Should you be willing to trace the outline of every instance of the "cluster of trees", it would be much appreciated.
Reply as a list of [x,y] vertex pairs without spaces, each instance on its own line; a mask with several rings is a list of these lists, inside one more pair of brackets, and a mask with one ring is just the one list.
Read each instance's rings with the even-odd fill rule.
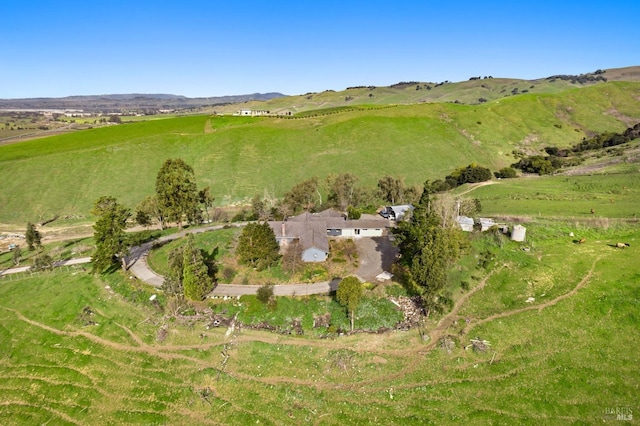
[[605,72],[601,70],[598,70],[592,74],[572,75],[556,75],[545,78],[551,82],[553,82],[558,79],[565,81],[569,81],[573,84],[579,83],[584,84],[590,82],[595,82],[599,81],[606,82],[607,78],[601,75]]
[[136,222],[144,226],[150,225],[155,218],[164,230],[167,222],[174,222],[181,228],[185,220],[191,224],[200,223],[204,219],[199,205],[203,205],[207,216],[214,199],[208,186],[198,191],[196,184],[193,168],[180,159],[168,159],[163,164],[156,177],[156,193],[143,199],[136,209],[135,216],[130,210],[119,203],[114,197],[108,196],[100,197],[93,206],[92,214],[97,217],[94,227],[94,237],[96,244],[96,251],[92,259],[94,272],[102,272],[119,263],[126,269],[126,259],[130,243],[125,231],[129,220],[133,215]]
[[492,174],[490,169],[480,166],[475,163],[472,163],[467,166],[458,168],[443,179],[439,179],[434,181],[430,184],[431,190],[437,192],[444,192],[457,187],[466,183],[476,183],[486,181],[492,179]]
[[584,151],[600,149],[620,145],[640,137],[640,122],[634,126],[626,129],[623,133],[605,132],[594,136],[590,138],[585,138],[579,143],[573,146],[570,150],[574,153],[579,153]]
[[598,134],[590,138],[585,138],[579,143],[567,149],[558,148],[553,146],[545,147],[544,150],[546,155],[539,155],[526,156],[519,152],[513,152],[520,160],[510,166],[513,168],[519,169],[527,173],[533,173],[542,175],[552,173],[563,167],[579,165],[583,160],[579,155],[586,151],[600,150],[620,145],[640,137],[640,122],[634,126],[626,129],[623,133],[606,132]]
[[[305,211],[312,212],[332,207],[348,212],[350,218],[356,219],[365,210],[374,210],[380,202],[395,204],[411,203],[417,198],[418,192],[415,187],[407,185],[403,178],[395,178],[391,176],[385,176],[378,181],[376,188],[366,188],[360,185],[357,177],[350,173],[330,174],[324,181],[320,181],[316,176],[295,185],[283,194],[281,200],[274,197],[257,195],[253,198],[250,211],[246,211],[237,218],[241,220],[281,220],[289,216],[296,215]],[[327,195],[323,200],[323,193]]]
[[[320,181],[316,176],[295,185],[282,196],[281,200],[274,197],[256,195],[253,199],[250,208],[236,216],[235,220],[282,220],[289,216],[296,215],[304,211],[313,212],[332,207],[347,212],[349,218],[355,219],[359,218],[361,213],[367,211],[375,211],[381,203],[393,205],[402,204],[413,204],[418,200],[421,192],[420,188],[406,183],[404,179],[386,175],[379,179],[375,188],[367,188],[360,185],[357,177],[350,173],[330,174],[324,181]],[[432,191],[437,192],[444,192],[463,184],[486,181],[492,179],[492,174],[490,170],[476,164],[471,164],[455,170],[443,180],[439,179],[431,183]],[[323,193],[328,195],[323,200]]]

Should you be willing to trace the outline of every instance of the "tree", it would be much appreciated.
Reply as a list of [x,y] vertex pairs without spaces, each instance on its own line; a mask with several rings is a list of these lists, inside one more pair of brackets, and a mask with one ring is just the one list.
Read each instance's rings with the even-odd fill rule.
[[34,224],[28,221],[26,232],[25,234],[26,242],[30,251],[34,250],[35,247],[41,247],[41,234],[36,228]]
[[266,222],[261,223],[250,223],[244,228],[242,233],[239,238],[236,254],[238,256],[240,263],[253,267],[259,270],[263,270],[276,264],[280,258],[279,249],[279,245],[275,237],[274,232]]
[[286,193],[283,198],[283,202],[288,205],[294,215],[302,210],[309,211],[314,209],[316,205],[316,196],[319,200],[319,204],[321,204],[321,199],[319,195],[319,185],[317,176],[307,180],[292,187],[291,190]]
[[427,317],[432,311],[441,312],[452,302],[446,291],[446,287],[448,270],[459,254],[460,243],[452,227],[446,228],[442,226],[442,220],[436,211],[435,204],[431,198],[431,185],[428,180],[424,185],[423,193],[409,220],[401,221],[393,231],[400,252],[399,265],[405,286],[412,292],[416,293],[420,296],[427,311]]
[[274,295],[274,288],[272,284],[266,284],[258,288],[257,293],[257,299],[264,304],[269,306],[270,308],[275,309],[276,305],[276,299]]
[[377,185],[380,197],[384,200],[393,205],[404,202],[404,193],[405,187],[403,179],[396,179],[391,176],[387,175],[379,180]]
[[181,229],[183,220],[186,217],[190,223],[196,222],[200,213],[198,206],[198,195],[193,168],[178,157],[178,159],[167,159],[157,174],[156,183],[156,192],[158,203],[167,219],[176,222]]
[[192,300],[203,300],[205,296],[213,290],[214,284],[204,260],[201,250],[195,246],[193,235],[189,233],[183,252],[183,278],[182,282],[184,290],[185,297]]
[[162,287],[166,295],[174,298],[181,302],[184,297],[193,300],[203,300],[205,296],[213,290],[216,280],[215,275],[217,270],[214,260],[217,250],[210,254],[196,247],[195,240],[192,234],[188,234],[185,243],[171,250],[168,256],[169,273],[164,281]]
[[336,292],[336,298],[339,303],[347,309],[350,319],[351,327],[351,331],[354,331],[355,313],[362,297],[363,292],[361,283],[355,276],[348,276],[341,281]]
[[206,186],[205,188],[201,189],[198,193],[198,202],[203,205],[205,213],[207,217],[207,222],[211,221],[210,220],[209,210],[213,205],[215,198],[210,192],[210,187]]
[[291,274],[295,274],[301,270],[304,266],[304,262],[302,260],[302,248],[297,240],[295,240],[287,245],[282,258],[282,269]]
[[456,185],[452,185],[452,187],[458,186],[467,183],[474,183],[486,181],[491,179],[492,175],[491,171],[487,168],[485,168],[474,163],[467,166],[457,169],[445,178],[447,183],[455,181]]
[[357,179],[352,173],[344,173],[337,175],[329,175],[326,180],[329,191],[328,198],[329,202],[343,210],[345,210],[348,205],[358,205],[355,201],[355,186]]
[[126,223],[131,214],[129,210],[118,203],[114,197],[104,196],[97,200],[91,213],[98,217],[94,226],[94,238],[96,245],[96,250],[92,258],[93,270],[101,272],[116,263],[119,259],[123,267],[126,271],[126,256],[128,253],[127,238],[125,233]]
[[255,219],[264,221],[265,220],[269,220],[271,217],[271,209],[268,204],[266,199],[257,194],[253,198],[251,204],[251,214]]
[[12,251],[12,260],[14,264],[14,265],[18,266],[21,260],[22,251],[20,247],[18,246],[16,246]]
[[166,295],[170,297],[175,297],[179,299],[184,299],[183,276],[183,263],[184,257],[183,253],[184,249],[184,245],[180,245],[169,252],[168,259],[169,273],[163,282],[162,288]]
[[496,172],[494,172],[495,177],[501,179],[511,178],[515,178],[516,176],[516,172],[514,168],[510,167],[505,167]]
[[33,266],[29,269],[33,271],[38,271],[49,270],[53,269],[53,260],[50,255],[43,252],[39,252],[41,253],[37,254],[33,261]]
[[150,214],[144,211],[137,208],[136,209],[135,216],[135,220],[139,225],[144,226],[148,228],[152,223],[152,218]]
[[157,220],[161,227],[162,230],[166,228],[165,222],[165,218],[163,210],[159,203],[156,195],[151,195],[145,197],[138,205],[136,208],[136,222],[144,226],[149,226],[145,223],[141,223],[139,219],[142,219],[143,222],[149,221],[149,222],[153,219]]

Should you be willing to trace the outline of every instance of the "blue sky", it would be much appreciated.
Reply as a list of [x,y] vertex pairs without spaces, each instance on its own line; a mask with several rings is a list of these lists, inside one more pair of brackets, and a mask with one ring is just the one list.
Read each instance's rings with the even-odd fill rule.
[[233,2],[184,0],[169,2],[137,0],[73,1],[3,0],[0,18],[0,98],[45,97],[123,93],[167,93],[194,97],[276,92],[292,95],[360,85],[386,86],[401,81],[459,81],[480,75],[532,79],[557,74],[578,74],[606,68],[640,65],[640,35],[636,23],[640,1],[579,2],[455,1],[244,0]]

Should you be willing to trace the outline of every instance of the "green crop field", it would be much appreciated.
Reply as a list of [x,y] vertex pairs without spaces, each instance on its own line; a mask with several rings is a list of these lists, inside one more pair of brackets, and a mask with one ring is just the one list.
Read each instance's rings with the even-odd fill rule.
[[[0,370],[2,394],[0,409],[1,424],[319,424],[437,424],[458,422],[489,424],[594,424],[609,420],[613,408],[637,413],[640,380],[636,374],[640,356],[633,346],[639,338],[640,292],[640,264],[637,259],[638,226],[618,225],[607,228],[581,228],[570,222],[530,222],[525,244],[487,239],[476,241],[494,254],[491,263],[473,273],[480,279],[469,291],[456,295],[457,305],[449,315],[430,319],[424,328],[431,339],[422,340],[418,331],[364,334],[318,339],[307,312],[329,310],[340,325],[340,312],[319,299],[282,300],[274,313],[245,298],[230,305],[227,313],[240,312],[250,322],[269,317],[286,324],[296,318],[303,320],[304,336],[292,336],[243,329],[205,328],[206,322],[167,321],[148,299],[152,290],[118,293],[113,290],[130,286],[120,274],[98,277],[79,271],[0,279]],[[484,353],[463,349],[476,336],[491,345]],[[589,236],[585,244],[575,244],[568,232]],[[632,245],[624,251],[610,246],[621,240]],[[446,340],[450,342],[449,351],[440,346]],[[372,308],[361,305],[364,316]]]
[[551,94],[528,94],[510,97],[480,105],[423,104],[363,109],[297,119],[193,116],[124,124],[8,145],[0,146],[0,223],[17,224],[48,219],[56,215],[71,222],[86,222],[93,202],[102,195],[111,195],[132,208],[145,196],[154,193],[155,175],[166,158],[180,157],[193,166],[200,186],[210,185],[218,206],[246,202],[255,195],[267,193],[278,196],[295,184],[314,176],[323,180],[328,174],[350,172],[358,176],[361,184],[373,187],[378,179],[385,175],[404,177],[409,184],[420,184],[426,179],[441,178],[456,168],[474,162],[495,170],[515,161],[511,153],[515,148],[535,152],[548,145],[570,146],[592,132],[621,131],[640,120],[636,99],[640,96],[640,83],[613,82]]

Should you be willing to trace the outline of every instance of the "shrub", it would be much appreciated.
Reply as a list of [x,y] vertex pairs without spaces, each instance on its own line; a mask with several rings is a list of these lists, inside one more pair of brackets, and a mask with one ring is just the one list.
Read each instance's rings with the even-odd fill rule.
[[517,177],[516,170],[511,167],[505,167],[496,172],[494,172],[495,177],[498,178],[502,179],[509,178],[513,178]]
[[258,289],[256,297],[260,302],[268,306],[271,310],[275,310],[277,306],[276,296],[274,296],[273,284],[265,284]]

